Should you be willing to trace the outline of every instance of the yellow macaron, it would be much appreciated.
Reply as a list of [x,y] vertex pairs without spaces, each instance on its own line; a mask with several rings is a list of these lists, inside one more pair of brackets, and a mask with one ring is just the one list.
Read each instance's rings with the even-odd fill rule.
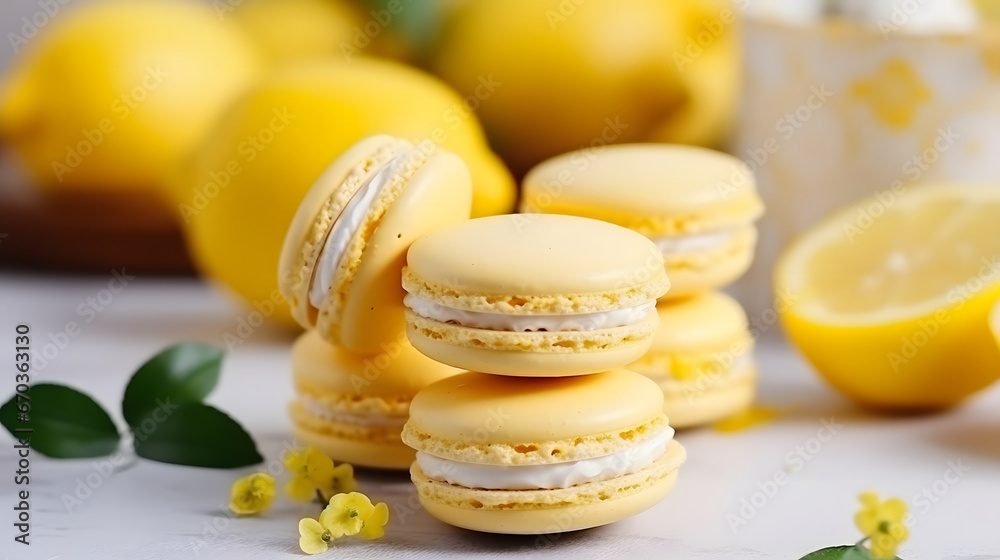
[[672,488],[686,453],[673,438],[673,431],[662,412],[662,396],[655,384],[643,376],[622,369],[584,376],[530,379],[466,372],[432,384],[414,397],[402,440],[418,451],[410,472],[422,505],[431,515],[451,525],[484,532],[520,534],[558,533],[593,527],[621,520],[656,505]]
[[584,150],[555,157],[540,164],[529,172],[523,182],[521,212],[576,215],[608,221],[637,231],[651,238],[662,251],[672,286],[667,298],[676,298],[724,286],[742,275],[751,264],[757,237],[754,223],[763,213],[763,204],[757,192],[752,172],[745,163],[729,155],[699,147],[657,144],[630,144],[604,147],[600,152]]
[[408,335],[415,348],[434,359],[462,369],[505,375],[546,377],[587,374],[624,366],[644,355],[657,324],[654,302],[669,288],[660,253],[653,243],[635,232],[604,222],[568,216],[521,214],[474,219],[420,238],[410,248],[403,274]]
[[425,386],[462,371],[428,359],[411,347],[404,337],[386,347],[386,352],[372,355],[360,355],[326,342],[313,330],[298,337],[292,348],[292,370],[297,396],[289,408],[295,437],[301,442],[319,449],[336,461],[377,468],[406,469],[414,459],[414,451],[402,443],[400,436],[413,396]]
[[660,323],[649,351],[644,357],[626,368],[646,375],[660,386],[664,394],[664,410],[674,428],[693,427],[726,418],[747,408],[753,402],[757,381],[757,371],[753,356],[754,340],[749,331],[745,312],[735,300],[718,291],[685,299],[658,303]]
[[343,345],[354,352],[375,353],[396,339],[404,327],[400,275],[407,248],[415,239],[443,227],[468,219],[471,211],[472,189],[469,172],[462,159],[428,144],[414,145],[404,140],[380,135],[363,139],[342,153],[323,173],[305,195],[289,227],[279,261],[279,289],[289,303],[294,318],[306,328],[316,328],[326,340]]

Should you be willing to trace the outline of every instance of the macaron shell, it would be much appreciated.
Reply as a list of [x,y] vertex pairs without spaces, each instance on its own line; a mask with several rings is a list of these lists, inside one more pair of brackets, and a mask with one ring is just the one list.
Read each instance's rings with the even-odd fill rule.
[[329,344],[315,331],[307,331],[297,339],[292,348],[292,376],[300,391],[306,390],[317,397],[327,394],[334,394],[348,401],[378,398],[393,402],[401,401],[408,402],[421,389],[434,382],[463,371],[430,359],[413,348],[402,333],[390,344],[386,344],[382,353],[367,355],[354,353],[341,346]]
[[667,427],[662,414],[662,393],[654,382],[637,373],[624,370],[615,370],[587,376],[527,379],[469,372],[450,377],[428,386],[413,399],[410,409],[410,420],[404,428],[403,440],[408,444],[438,457],[466,462],[496,464],[543,464],[583,459],[615,453],[660,433]]
[[567,532],[609,524],[642,512],[659,503],[675,485],[679,467],[686,458],[683,447],[673,440],[664,455],[650,466],[638,472],[601,482],[581,484],[570,488],[551,490],[503,491],[466,488],[428,479],[415,463],[411,468],[411,477],[416,485],[421,505],[434,517],[448,524],[477,531],[508,534],[547,534]]
[[[343,299],[344,303],[341,317],[330,317],[330,322],[336,322],[340,343],[354,352],[371,353],[381,351],[383,346],[395,342],[405,328],[402,299],[404,295],[401,285],[401,271],[406,262],[406,251],[415,240],[440,229],[468,220],[472,206],[472,184],[468,169],[461,159],[450,153],[439,151],[431,155],[409,180],[386,211],[376,229],[370,234]],[[321,321],[316,327],[322,332],[329,331],[332,326]]]
[[321,252],[329,228],[354,193],[368,177],[400,151],[412,146],[409,142],[384,135],[376,135],[361,140],[343,152],[317,179],[304,196],[288,228],[279,260],[278,277],[279,290],[290,306],[293,316],[302,326],[309,328],[315,325],[317,311],[309,302],[308,294],[316,262]]
[[521,211],[583,216],[608,221],[650,235],[669,233],[714,231],[752,223],[763,213],[763,204],[756,190],[753,173],[745,163],[732,156],[700,147],[662,144],[625,144],[605,147],[598,155],[575,152],[562,155],[543,162],[530,171],[523,180]]
[[735,341],[728,346],[698,351],[670,352],[651,352],[629,365],[625,369],[646,375],[655,381],[665,378],[675,379],[684,382],[695,381],[704,376],[713,377],[726,374],[730,371],[737,370],[752,362],[754,342],[748,333],[745,338]]
[[642,357],[648,347],[648,340],[641,344],[595,353],[536,353],[517,350],[485,350],[453,346],[428,338],[418,338],[411,334],[415,347],[431,358],[453,365],[462,364],[461,369],[474,370],[497,375],[527,378],[562,377],[587,375],[614,368],[621,367]]
[[[409,404],[415,394],[425,386],[462,371],[431,360],[412,348],[403,335],[380,354],[361,355],[328,343],[315,331],[308,331],[298,338],[292,348],[292,372],[298,396],[288,407],[294,433],[300,442],[316,447],[337,461],[377,468],[406,469],[414,459],[414,451],[401,442],[401,430],[408,416]],[[374,420],[371,424],[337,421],[337,417],[320,414],[312,407],[335,414]]]
[[334,425],[313,425],[309,422],[300,420],[293,414],[292,432],[295,438],[302,444],[315,447],[338,463],[345,462],[357,466],[383,469],[404,470],[415,460],[415,451],[397,439],[389,439],[362,432],[348,436],[340,434]]
[[743,275],[751,266],[754,256],[757,238],[756,227],[746,226],[724,246],[715,250],[679,255],[665,255],[665,263],[666,271],[671,280],[671,290],[661,298],[666,300],[689,296],[720,288],[733,282]]
[[654,299],[664,294],[670,285],[662,268],[662,254],[651,241],[634,232],[608,223],[569,216],[520,214],[478,218],[416,240],[409,251],[404,286],[409,292],[433,301],[445,299],[450,307],[474,310],[495,310],[507,313],[559,313],[603,311]]
[[682,382],[668,378],[661,379],[659,384],[664,393],[664,412],[668,416],[671,426],[678,429],[689,428],[709,424],[732,416],[750,407],[755,397],[758,373],[754,365],[743,371],[724,374],[705,384],[694,382]]
[[746,312],[734,298],[722,292],[711,292],[682,299],[674,299],[660,302],[657,306],[659,322],[649,353],[691,353],[727,351],[732,342],[745,341],[749,336]]
[[745,409],[752,403],[756,389],[757,372],[752,359],[754,340],[749,331],[745,311],[733,298],[720,291],[676,301],[659,302],[657,309],[660,321],[651,350],[643,358],[629,365],[627,369],[643,374],[658,384],[664,394],[664,410],[673,428],[692,427],[723,419]]

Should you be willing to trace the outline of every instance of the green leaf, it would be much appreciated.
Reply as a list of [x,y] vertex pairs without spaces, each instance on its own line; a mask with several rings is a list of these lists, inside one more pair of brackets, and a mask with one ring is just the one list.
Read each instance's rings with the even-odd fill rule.
[[[803,557],[799,560],[876,560],[867,548],[855,545],[846,545],[821,549]],[[900,560],[897,556],[895,560]]]
[[[118,447],[120,436],[110,416],[99,404],[86,394],[62,385],[42,383],[31,386],[27,393],[27,400],[17,394],[0,407],[0,422],[16,439],[26,438],[30,440],[30,447],[44,455],[56,458],[85,458],[105,456],[114,452]],[[31,410],[26,410],[27,422],[21,422],[19,406],[29,405]],[[15,433],[23,429],[32,429],[33,433]]]
[[201,402],[214,388],[217,382],[224,353],[222,349],[213,346],[196,343],[185,343],[170,347],[156,355],[140,367],[132,377],[126,387],[122,403],[123,416],[135,432],[144,421],[149,421],[150,415],[154,410],[191,402]]
[[157,412],[151,417],[157,422],[152,426],[145,426],[135,433],[134,447],[139,456],[164,463],[215,468],[236,468],[263,462],[251,437],[235,420],[216,408],[200,403],[183,403]]

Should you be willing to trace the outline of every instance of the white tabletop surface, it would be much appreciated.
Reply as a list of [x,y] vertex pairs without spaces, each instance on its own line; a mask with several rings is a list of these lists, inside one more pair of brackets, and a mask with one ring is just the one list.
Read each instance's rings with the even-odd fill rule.
[[[761,404],[780,410],[779,418],[770,424],[732,434],[706,429],[678,434],[689,455],[673,493],[656,507],[629,520],[595,530],[541,537],[485,535],[452,528],[421,512],[407,476],[361,472],[361,488],[374,499],[390,503],[394,516],[383,539],[372,543],[344,539],[327,554],[327,558],[590,558],[795,559],[812,550],[859,539],[852,521],[858,492],[869,489],[908,500],[913,512],[911,538],[899,552],[904,559],[998,559],[1000,548],[1000,387],[995,387],[956,410],[931,416],[889,417],[872,415],[856,408],[826,387],[784,343],[776,325],[760,346]],[[262,518],[230,519],[224,512],[229,486],[236,477],[255,469],[215,470],[167,465],[141,460],[104,478],[82,503],[68,512],[63,499],[100,468],[90,460],[48,460],[34,453],[31,465],[31,546],[13,543],[14,463],[13,440],[3,434],[0,445],[0,555],[13,559],[88,558],[135,560],[196,557],[246,560],[302,557],[297,545],[297,519],[318,513],[313,507],[281,501]],[[170,344],[187,339],[222,345],[225,332],[234,332],[247,311],[236,306],[219,291],[197,281],[138,277],[87,324],[76,308],[105,287],[110,277],[57,277],[0,271],[0,363],[13,364],[14,325],[29,322],[36,348],[70,321],[81,323],[81,331],[43,370],[35,372],[33,382],[58,381],[86,391],[117,416],[121,394],[131,372],[152,354]],[[221,383],[209,400],[238,419],[252,433],[267,460],[276,460],[291,441],[285,406],[292,394],[289,378],[289,334],[265,325],[255,331],[226,358]],[[13,389],[13,374],[0,376],[0,398],[6,400]],[[770,483],[778,473],[790,473],[783,487]],[[734,518],[747,521],[732,529]]]

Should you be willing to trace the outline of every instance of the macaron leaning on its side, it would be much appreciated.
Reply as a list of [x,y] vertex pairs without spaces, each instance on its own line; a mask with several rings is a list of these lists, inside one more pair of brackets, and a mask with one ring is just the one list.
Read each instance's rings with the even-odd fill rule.
[[469,173],[461,159],[428,143],[417,146],[400,139],[379,135],[361,140],[341,154],[314,183],[301,202],[286,235],[279,264],[279,289],[290,305],[293,316],[304,327],[317,329],[325,339],[359,353],[374,353],[395,341],[404,328],[400,275],[410,243],[428,233],[468,219],[471,211],[472,189]]
[[653,382],[640,375],[623,369],[583,376],[529,379],[468,372],[431,384],[414,398],[402,440],[418,451],[410,472],[422,505],[431,515],[451,525],[484,532],[518,534],[558,533],[588,528],[618,521],[652,507],[668,494],[676,482],[678,469],[685,459],[685,449],[673,439],[673,432],[662,412],[662,395]]
[[641,359],[629,365],[627,369],[644,374],[658,384],[664,393],[664,410],[674,428],[692,427],[723,419],[742,411],[751,405],[756,391],[757,370],[753,357],[754,340],[749,331],[745,312],[735,300],[719,291],[680,300],[658,303],[659,325],[649,352]]
[[543,162],[531,170],[523,180],[521,212],[575,215],[608,221],[634,230],[651,238],[662,251],[672,286],[667,298],[682,297],[727,285],[744,273],[751,264],[757,239],[754,223],[763,213],[763,204],[757,192],[753,175],[748,166],[735,157],[700,147],[659,144],[608,145],[599,153],[584,151],[568,153]]
[[347,462],[359,466],[392,469],[407,469],[414,459],[414,451],[402,443],[399,435],[408,417],[410,402],[415,394],[425,386],[462,371],[433,361],[413,349],[403,337],[387,347],[385,352],[371,355],[359,355],[325,342],[315,330],[299,336],[292,349],[292,372],[297,394],[289,409],[295,437],[301,442],[319,449],[337,462]]
[[408,335],[415,348],[434,359],[462,369],[502,375],[550,377],[587,374],[623,366],[641,357],[648,348],[657,323],[654,301],[669,289],[661,254],[654,244],[639,234],[605,222],[569,216],[537,215],[506,215],[471,220],[421,238],[409,250],[403,275]]

